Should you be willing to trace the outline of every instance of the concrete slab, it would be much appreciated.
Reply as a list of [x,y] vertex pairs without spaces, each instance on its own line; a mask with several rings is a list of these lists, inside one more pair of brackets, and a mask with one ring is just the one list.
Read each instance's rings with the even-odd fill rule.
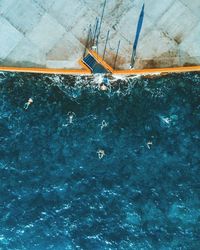
[[200,11],[200,1],[198,0],[191,0],[193,1],[189,0],[181,0],[181,4],[182,3],[188,8],[193,12],[191,13],[194,13],[199,20],[200,18],[200,13],[199,15]]
[[[158,30],[154,29],[149,33],[145,36],[138,46],[138,48],[136,56],[136,62],[135,67],[138,68],[145,66],[145,68],[164,67],[173,67],[178,65],[179,60],[179,56],[177,48],[177,44],[174,41],[174,40],[168,37],[162,32]],[[158,40],[162,42],[157,43]]]
[[47,11],[48,11],[53,4],[53,3],[57,1],[58,0],[34,0],[34,1]]
[[54,60],[47,60],[47,65],[45,65],[49,68],[56,68],[60,69],[58,68],[64,68],[62,69],[68,68],[69,64],[67,60],[58,60],[60,61]]
[[[116,40],[115,36],[111,36],[110,41],[107,46],[107,48],[105,56],[105,61],[112,67],[116,69],[128,69],[130,65],[131,56],[130,51],[132,48],[132,44],[131,44],[121,36],[120,38],[119,36],[120,44],[119,49],[119,53],[117,57],[116,56],[117,51],[118,47],[118,42],[116,42]],[[103,54],[103,51],[100,53]],[[115,64],[115,60],[116,58],[116,62]]]
[[[31,65],[49,67],[60,67],[79,68],[78,60],[82,57],[87,39],[89,25],[91,24],[94,32],[95,18],[101,16],[104,0],[95,1],[89,0],[0,0],[0,37],[1,41],[0,54],[0,58],[1,64],[9,66],[14,65],[24,66]],[[119,40],[121,41],[117,63],[117,69],[122,69],[129,68],[133,44],[137,27],[138,20],[143,3],[145,3],[144,20],[137,47],[135,66],[137,68],[152,67],[167,67],[188,64],[199,64],[199,46],[200,4],[199,0],[161,0],[143,0],[139,1],[127,0],[108,0],[106,6],[102,27],[99,39],[98,52],[102,57],[105,45],[107,31],[110,30],[110,38],[107,45],[105,60],[113,66],[116,54],[117,45]]]
[[37,24],[40,20],[41,18],[44,14],[44,10],[36,3],[32,0],[25,0],[27,1],[22,0],[18,0],[15,4],[12,4],[12,8],[9,8],[4,15],[9,22],[17,29],[22,33],[24,33],[31,32],[31,31]]
[[[85,8],[84,11],[81,11],[80,14],[79,18],[76,18],[74,21],[74,23],[77,25],[72,25],[68,26],[68,30],[84,45],[85,45],[87,41],[88,33],[90,25],[93,29],[95,24],[96,14],[90,9],[87,10],[87,12]],[[83,20],[87,20],[87,22],[83,22]]]
[[0,60],[4,60],[9,54],[17,45],[23,37],[23,35],[10,24],[5,18],[1,17],[0,18],[0,39],[1,43],[0,52]]
[[64,27],[59,24],[55,19],[48,14],[46,13],[32,31],[28,36],[29,39],[34,43],[41,49],[46,53],[49,52],[59,39],[64,35],[65,31]]
[[[81,57],[84,50],[84,48],[80,41],[76,39],[76,38],[72,33],[68,33],[63,36],[47,54],[47,67],[53,67],[54,64],[56,68],[62,68],[64,65],[64,68],[74,69],[78,68],[77,69],[81,68],[80,64],[79,63],[80,57]],[[54,63],[55,60],[55,65]]]
[[[176,43],[171,39],[161,32],[158,30],[154,29],[146,35],[141,41],[138,46],[137,53],[137,57],[140,58],[146,59],[150,59],[158,57],[162,57],[162,54],[166,54],[167,51],[171,51],[174,48],[176,48]],[[163,42],[157,43],[158,40]]]
[[40,65],[42,67],[46,67],[46,57],[45,53],[34,44],[28,39],[25,36],[17,45],[7,57],[7,59],[10,63],[11,66],[18,66],[16,65],[22,66],[26,65],[28,67],[32,67]]
[[0,13],[1,15],[5,14],[10,7],[15,4],[16,0],[1,0],[0,3]]
[[[120,21],[123,16],[131,9],[136,6],[135,5],[136,1],[132,1],[126,0],[122,1],[120,0],[116,1],[112,0],[111,1],[107,1],[105,11],[105,21],[109,23],[109,22],[116,26]],[[98,11],[100,15],[101,13],[103,6],[100,9],[98,6]],[[113,22],[114,20],[114,24]]]
[[[77,21],[79,21],[84,12],[85,14],[87,10],[84,6],[84,3],[78,0],[77,0],[72,3],[72,1],[70,0],[58,0],[60,1],[55,1],[50,10],[49,11],[49,12],[60,24],[64,26],[66,30],[70,31],[74,26],[77,27]],[[81,21],[84,23],[88,23],[86,18]]]
[[167,13],[171,6],[173,5],[174,1],[175,0],[161,0],[163,1],[157,0],[146,0],[145,3],[145,15],[149,16],[152,23],[157,26],[159,23],[160,18],[166,13]]
[[[198,23],[198,18],[194,15],[193,14],[190,9],[189,9],[184,5],[181,2],[175,1],[171,6],[168,11],[164,13],[164,14],[159,20],[158,27],[164,31],[164,32],[169,34],[169,36],[175,40],[178,44],[191,33],[191,31]],[[188,17],[190,18],[185,18]]]
[[[200,64],[200,35],[199,37],[200,31],[200,24],[198,24],[198,26],[193,29],[191,35],[186,38],[180,45],[179,47],[182,52],[182,55],[185,55],[183,61],[187,62],[188,61],[190,61],[190,63]],[[185,56],[190,57],[190,60],[187,60],[189,59]]]
[[[129,10],[122,18],[118,26],[117,25],[117,29],[122,35],[126,40],[130,41],[131,44],[133,44],[137,28],[137,25],[142,6],[139,7],[141,8],[134,8]],[[150,32],[153,28],[153,24],[148,16],[145,16],[144,21],[143,19],[143,24],[139,39],[142,40],[144,36]]]

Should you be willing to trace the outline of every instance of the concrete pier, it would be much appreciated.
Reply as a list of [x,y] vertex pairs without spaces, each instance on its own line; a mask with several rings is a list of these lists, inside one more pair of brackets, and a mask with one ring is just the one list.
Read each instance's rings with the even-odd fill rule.
[[[130,65],[133,44],[136,34],[139,16],[143,5],[145,3],[143,22],[136,50],[134,68],[139,69],[158,68],[173,67],[190,65],[200,65],[200,0],[144,0],[108,0],[106,6],[99,41],[98,52],[101,57],[105,46],[107,31],[110,30],[110,35],[104,60],[112,67],[116,53],[118,42],[120,40],[119,54],[116,63],[116,70],[124,69],[128,69]],[[100,18],[104,1],[82,0],[0,0],[0,66],[17,67],[25,67],[61,69],[81,69],[82,67],[79,61],[84,52],[89,28],[89,25],[94,28],[96,16]]]

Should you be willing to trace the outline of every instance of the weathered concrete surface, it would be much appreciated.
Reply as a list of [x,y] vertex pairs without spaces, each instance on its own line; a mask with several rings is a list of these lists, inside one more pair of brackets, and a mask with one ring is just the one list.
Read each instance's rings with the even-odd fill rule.
[[[104,0],[0,0],[0,65],[5,66],[36,67],[63,68],[81,68],[78,62],[83,54],[90,23],[94,27],[96,17],[100,17]],[[143,25],[137,48],[135,68],[170,67],[188,65],[200,65],[200,0],[195,0],[107,0],[105,14],[102,26],[102,30],[99,41],[99,52],[102,56],[105,43],[106,35],[107,31],[110,30],[110,37],[107,48],[105,59],[112,67],[119,39],[121,41],[118,59],[116,65],[120,69],[125,69],[129,68],[131,58],[132,48],[139,16],[143,3],[145,3],[145,12]]]

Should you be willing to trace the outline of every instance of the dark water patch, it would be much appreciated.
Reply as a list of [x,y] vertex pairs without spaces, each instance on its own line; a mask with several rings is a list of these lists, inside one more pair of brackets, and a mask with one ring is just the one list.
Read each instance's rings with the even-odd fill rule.
[[[199,155],[200,89],[199,85],[200,77],[197,73],[165,76],[161,78],[149,79],[138,78],[110,79],[112,86],[107,92],[99,92],[98,85],[102,78],[63,76],[50,76],[46,75],[5,73],[0,75],[0,209],[0,249],[143,249],[199,249],[200,221],[200,199]],[[100,160],[97,154],[98,149],[105,150],[105,156]],[[33,102],[26,111],[23,107],[30,97]],[[106,121],[106,126],[102,127],[102,121]],[[70,123],[70,114],[73,114],[73,119]]]

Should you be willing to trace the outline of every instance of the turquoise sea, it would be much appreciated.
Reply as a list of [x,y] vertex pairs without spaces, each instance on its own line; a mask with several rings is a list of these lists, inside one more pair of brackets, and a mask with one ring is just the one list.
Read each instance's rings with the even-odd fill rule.
[[[116,250],[200,250],[200,82],[200,74],[196,73],[177,74],[147,79],[142,77],[110,78],[110,88],[106,91],[99,91],[98,84],[102,82],[102,77],[44,75],[15,73],[0,73],[0,250]],[[30,97],[33,101],[26,111],[23,107]],[[98,150],[106,154],[99,160]]]

